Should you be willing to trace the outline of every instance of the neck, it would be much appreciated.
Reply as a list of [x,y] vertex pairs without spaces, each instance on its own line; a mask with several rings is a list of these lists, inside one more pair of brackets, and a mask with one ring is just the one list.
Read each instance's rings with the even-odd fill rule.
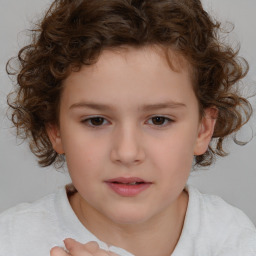
[[114,223],[110,220],[106,218],[96,211],[87,211],[81,203],[81,196],[77,193],[70,198],[70,203],[77,216],[83,225],[99,239],[110,245],[116,246],[124,249],[136,255],[145,256],[154,256],[158,254],[162,256],[170,256],[174,250],[181,234],[185,217],[188,201],[188,195],[184,190],[179,197],[170,208],[166,209],[158,215],[144,223],[134,224],[126,224]]

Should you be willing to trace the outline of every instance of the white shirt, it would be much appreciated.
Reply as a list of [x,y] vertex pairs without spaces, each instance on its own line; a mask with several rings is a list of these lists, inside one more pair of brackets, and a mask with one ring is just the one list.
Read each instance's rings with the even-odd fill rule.
[[[121,256],[135,256],[123,249],[108,245],[98,239],[83,226],[73,211],[69,203],[65,189],[63,188],[56,193],[49,195],[31,204],[21,204],[4,212],[0,216],[0,256],[49,256],[49,252],[52,247],[57,246],[64,247],[63,240],[70,237],[82,243],[86,243],[90,241],[94,241],[98,242],[101,248],[112,251]],[[189,192],[189,201],[183,229],[178,243],[174,251],[171,256],[256,256],[256,230],[253,224],[242,211],[228,204],[218,197],[209,195],[202,194],[195,188],[189,186],[185,189]],[[157,251],[154,256],[161,256]]]

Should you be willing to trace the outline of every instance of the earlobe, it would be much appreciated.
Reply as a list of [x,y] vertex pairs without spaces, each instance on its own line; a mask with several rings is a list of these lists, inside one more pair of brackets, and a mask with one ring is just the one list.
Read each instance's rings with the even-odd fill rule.
[[48,124],[46,127],[47,133],[52,145],[53,149],[59,154],[64,154],[64,149],[63,151],[61,136],[59,128],[57,125]]
[[196,143],[194,150],[194,155],[200,155],[204,154],[207,150],[213,134],[215,125],[216,123],[218,112],[218,111],[215,107],[211,107],[204,110],[204,115],[201,120],[198,132],[198,135]]

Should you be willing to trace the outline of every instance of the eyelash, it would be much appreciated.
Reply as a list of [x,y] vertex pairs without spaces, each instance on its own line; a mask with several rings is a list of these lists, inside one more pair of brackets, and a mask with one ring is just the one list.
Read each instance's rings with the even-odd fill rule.
[[152,120],[154,118],[160,118],[164,120],[164,124],[159,125],[151,124],[157,127],[165,127],[169,125],[174,122],[174,120],[165,116],[159,116],[161,115],[157,116],[154,116],[149,119],[150,120]]
[[91,122],[93,120],[99,118],[97,119],[101,119],[106,120],[106,119],[100,116],[94,116],[96,117],[92,117],[82,120],[81,122],[85,124],[90,127],[95,128],[99,128],[101,126],[103,125],[97,125],[89,124],[89,122]]
[[[87,125],[88,127],[95,128],[99,128],[103,126],[104,125],[104,121],[105,121],[107,120],[103,117],[99,116],[95,116],[93,117],[87,118],[81,121],[82,123]],[[163,118],[165,124],[157,125],[152,124],[153,126],[160,127],[165,127],[169,125],[169,124],[174,122],[174,120],[165,116],[157,115],[158,116],[154,116],[149,119],[149,120],[155,118]],[[93,120],[96,120],[94,119],[102,119],[103,123],[103,124],[98,125],[94,125],[90,122]]]

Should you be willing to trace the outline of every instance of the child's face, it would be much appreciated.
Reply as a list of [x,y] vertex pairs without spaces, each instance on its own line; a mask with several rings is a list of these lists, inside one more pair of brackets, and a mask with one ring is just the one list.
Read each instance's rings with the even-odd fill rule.
[[[194,93],[188,71],[185,66],[179,73],[171,70],[164,58],[151,48],[136,50],[131,48],[127,51],[119,53],[104,51],[96,65],[84,67],[78,72],[72,73],[64,82],[64,88],[60,105],[60,125],[59,134],[55,129],[49,130],[54,149],[60,153],[65,153],[68,167],[73,183],[79,193],[82,205],[88,212],[97,210],[97,214],[104,216],[117,223],[139,223],[144,222],[166,211],[171,211],[175,208],[189,176],[194,154],[203,154],[209,142],[214,123],[205,119],[200,123],[198,103]],[[142,184],[120,184],[122,183],[142,181]]]

